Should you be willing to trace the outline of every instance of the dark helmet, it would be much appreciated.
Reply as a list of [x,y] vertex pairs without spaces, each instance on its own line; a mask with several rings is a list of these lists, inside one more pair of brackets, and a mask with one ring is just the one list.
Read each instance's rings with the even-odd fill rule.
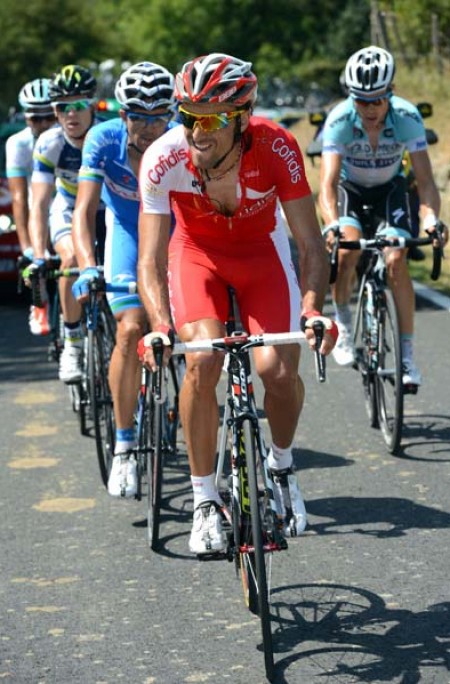
[[79,65],[66,65],[58,72],[54,76],[50,83],[49,92],[51,100],[54,101],[62,97],[79,96],[94,97],[97,84],[96,80],[89,70]]

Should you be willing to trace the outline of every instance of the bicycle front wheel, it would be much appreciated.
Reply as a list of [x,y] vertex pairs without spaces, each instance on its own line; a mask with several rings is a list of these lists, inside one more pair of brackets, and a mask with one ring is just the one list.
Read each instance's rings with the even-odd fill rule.
[[369,302],[373,302],[374,295],[372,285],[363,278],[359,294],[355,320],[355,324],[353,336],[356,363],[362,378],[366,411],[369,419],[370,426],[377,429],[379,425],[378,409],[376,395],[375,370],[373,364],[373,351],[371,348],[372,341],[371,336],[371,329],[373,313],[370,309]]
[[398,319],[393,296],[390,290],[385,290],[385,306],[380,309],[379,331],[378,366],[376,377],[376,391],[378,411],[382,434],[387,447],[390,453],[396,453],[399,449],[402,435],[403,419],[403,393],[401,347]]
[[147,507],[148,511],[147,516],[148,542],[152,550],[157,550],[159,543],[160,515],[161,511],[163,454],[163,404],[154,402],[154,397],[150,394],[149,402],[147,412],[148,428],[150,436],[150,450],[147,460],[147,497],[148,503]]
[[99,323],[96,329],[88,330],[88,357],[90,401],[94,426],[98,463],[103,484],[107,487],[114,452],[115,430],[115,424],[113,410],[113,403],[108,381],[109,362],[114,344],[106,326],[102,324],[99,316]]
[[[251,551],[242,553],[241,562],[244,590],[247,589],[248,606],[251,611],[257,613],[261,622],[265,666],[267,678],[271,681],[274,675],[274,662],[268,587],[266,561],[271,557],[271,553],[266,554],[264,547],[266,536],[264,532],[264,513],[262,509],[257,474],[257,456],[256,441],[251,421],[245,420],[243,424],[243,429],[248,479],[248,495],[250,507],[251,523]],[[263,497],[264,492],[260,492]]]

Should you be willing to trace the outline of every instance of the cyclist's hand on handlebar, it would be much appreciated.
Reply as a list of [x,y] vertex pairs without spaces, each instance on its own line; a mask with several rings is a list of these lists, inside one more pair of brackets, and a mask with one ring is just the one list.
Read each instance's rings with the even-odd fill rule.
[[315,351],[317,344],[316,334],[314,330],[317,324],[321,324],[323,332],[323,337],[320,343],[319,352],[324,355],[328,355],[335,346],[338,336],[338,329],[336,323],[331,319],[322,315],[319,311],[303,311],[301,319],[301,330],[304,331],[310,348]]
[[36,282],[39,277],[45,275],[45,259],[34,259],[23,271],[22,276],[25,283],[28,287],[32,286],[33,281]]
[[89,282],[100,277],[100,273],[97,267],[87,267],[81,271],[79,276],[72,286],[72,292],[74,297],[81,303],[87,301],[89,293]]
[[449,230],[447,226],[440,219],[436,219],[435,223],[431,225],[424,225],[425,232],[431,236],[436,235],[436,239],[439,243],[434,246],[438,246],[442,247],[448,243],[449,237]]
[[[153,372],[156,372],[161,365],[167,365],[171,354],[175,336],[173,329],[168,326],[161,326],[140,339],[138,343],[137,351],[140,361]],[[158,359],[158,353],[162,342],[162,355]]]
[[322,230],[322,234],[325,240],[328,251],[332,251],[334,245],[336,240],[340,233],[340,226],[339,221],[332,221]]

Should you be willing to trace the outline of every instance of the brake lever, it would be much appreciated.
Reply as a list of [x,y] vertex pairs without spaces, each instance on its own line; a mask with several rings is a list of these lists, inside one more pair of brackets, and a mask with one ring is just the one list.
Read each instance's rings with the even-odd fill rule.
[[316,340],[315,347],[315,356],[316,378],[319,383],[324,383],[326,380],[326,359],[325,355],[320,353],[320,349],[324,335],[324,326],[322,322],[318,321],[313,324],[312,328],[314,332]]

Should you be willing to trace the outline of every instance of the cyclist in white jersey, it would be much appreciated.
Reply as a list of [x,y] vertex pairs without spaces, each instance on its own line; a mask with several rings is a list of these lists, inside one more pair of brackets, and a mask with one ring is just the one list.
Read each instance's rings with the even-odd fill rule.
[[[5,145],[6,161],[6,175],[11,194],[13,215],[20,247],[23,255],[31,261],[33,255],[28,226],[31,197],[31,177],[33,162],[32,158],[34,146],[39,135],[54,125],[56,120],[50,100],[49,91],[49,85],[50,79],[38,78],[25,84],[19,92],[18,101],[24,112],[26,127],[8,138]],[[48,306],[36,307],[32,305],[30,309],[29,323],[31,333],[39,335],[49,333]]]
[[[419,190],[423,228],[428,231],[433,230],[438,222],[440,199],[433,177],[422,119],[416,107],[391,93],[395,68],[394,59],[389,52],[376,46],[361,49],[351,56],[346,64],[345,77],[349,97],[334,108],[327,117],[324,129],[319,202],[325,226],[324,232],[330,245],[334,239],[332,229],[338,227],[345,240],[358,240],[361,236],[361,209],[364,204],[375,206],[377,215],[386,221],[388,234],[410,237],[410,222],[406,183],[402,173],[402,159],[405,148],[409,151]],[[402,345],[403,367],[403,383],[406,390],[416,391],[421,382],[421,375],[413,360],[413,327],[415,303],[414,293],[406,261],[406,250],[386,250],[388,276],[398,311]],[[338,342],[333,352],[336,361],[341,365],[351,365],[355,361],[351,338],[351,312],[349,306],[359,252],[339,250],[338,278],[332,288],[333,303],[340,334]]]
[[[90,71],[78,65],[69,65],[62,68],[50,82],[50,96],[55,113],[60,125],[42,134],[37,141],[33,154],[32,203],[29,228],[34,252],[33,264],[36,269],[42,268],[45,262],[45,253],[48,237],[48,227],[50,224],[50,236],[53,247],[61,259],[61,268],[70,268],[76,265],[71,233],[72,216],[77,190],[78,172],[81,162],[81,150],[86,133],[96,121],[94,117],[94,98],[97,83]],[[81,376],[80,360],[82,340],[81,319],[81,306],[73,296],[71,289],[73,279],[61,278],[58,284],[64,321],[64,348],[60,357],[59,378],[68,384],[79,382]]]
[[[121,107],[120,118],[98,124],[88,134],[83,149],[77,197],[73,218],[73,238],[81,275],[72,287],[75,295],[81,302],[87,298],[89,279],[98,276],[94,249],[95,215],[101,197],[106,205],[106,221],[107,229],[104,271],[107,282],[123,284],[137,279],[139,197],[137,175],[142,155],[152,142],[158,138],[171,126],[174,83],[174,77],[163,67],[150,62],[141,62],[130,67],[119,77],[114,93]],[[113,496],[135,496],[137,488],[135,451],[136,441],[134,418],[139,379],[139,360],[136,354],[137,341],[146,330],[145,313],[138,295],[120,293],[108,295],[109,303],[117,321],[117,337],[110,364],[109,379],[113,399],[116,429],[115,454],[108,482],[108,492]]]

